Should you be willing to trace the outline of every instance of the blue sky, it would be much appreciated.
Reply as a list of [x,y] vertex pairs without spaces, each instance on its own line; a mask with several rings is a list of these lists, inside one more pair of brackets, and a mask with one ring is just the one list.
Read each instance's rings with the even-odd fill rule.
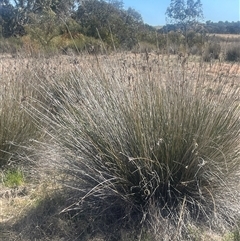
[[[223,21],[240,21],[240,0],[202,0],[204,19],[205,21],[210,20],[214,22]],[[153,26],[158,25],[165,25],[165,13],[167,8],[170,4],[171,0],[123,0],[124,4],[124,8],[132,7],[141,14],[144,21],[146,23]]]

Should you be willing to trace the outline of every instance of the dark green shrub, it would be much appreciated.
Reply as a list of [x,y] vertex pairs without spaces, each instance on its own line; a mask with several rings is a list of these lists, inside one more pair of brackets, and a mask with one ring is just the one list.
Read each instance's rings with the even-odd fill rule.
[[186,34],[188,35],[186,36],[188,48],[192,48],[192,47],[197,45],[198,46],[202,46],[204,44],[204,40],[205,40],[203,35],[201,35],[201,34],[194,31],[190,31]]
[[228,61],[234,61],[232,62],[240,61],[240,45],[236,45],[238,44],[234,45],[233,45],[229,47],[226,51],[226,53],[225,60]]
[[219,59],[221,51],[221,47],[219,43],[214,42],[207,45],[205,52],[203,56],[203,60],[207,62],[211,62],[210,61],[215,59]]
[[21,50],[21,48],[23,44],[21,39],[19,38],[13,37],[9,37],[11,38],[0,38],[0,53],[7,53],[11,54],[16,55],[19,50]]

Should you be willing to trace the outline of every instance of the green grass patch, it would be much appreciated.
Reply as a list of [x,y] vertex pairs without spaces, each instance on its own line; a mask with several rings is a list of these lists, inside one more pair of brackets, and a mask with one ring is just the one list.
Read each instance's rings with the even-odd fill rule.
[[10,187],[11,188],[21,186],[23,183],[24,185],[24,177],[23,172],[19,169],[10,169],[6,171],[4,175],[3,182],[6,187]]

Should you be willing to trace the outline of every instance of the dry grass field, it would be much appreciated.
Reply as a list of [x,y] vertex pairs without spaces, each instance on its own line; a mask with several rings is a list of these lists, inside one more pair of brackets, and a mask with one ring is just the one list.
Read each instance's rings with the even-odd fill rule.
[[229,39],[227,38],[239,39],[240,37],[240,35],[238,34],[210,34],[210,36],[223,37],[221,38]]
[[[13,124],[8,127],[14,134],[12,138],[10,134],[1,143],[10,143],[6,153],[17,152],[7,157],[11,165],[18,168],[23,175],[19,184],[7,185],[7,172],[3,168],[0,173],[0,240],[54,240],[58,241],[83,240],[101,241],[106,240],[194,240],[233,241],[240,240],[235,221],[240,217],[240,161],[239,157],[240,147],[239,131],[240,111],[240,64],[214,60],[205,63],[199,56],[160,55],[153,53],[143,53],[135,54],[126,52],[97,56],[85,54],[74,56],[61,55],[48,58],[24,58],[20,56],[14,58],[7,55],[0,56],[0,118],[7,117],[0,124],[2,133],[6,133],[6,125],[14,119]],[[186,176],[181,176],[182,187],[174,186],[178,194],[202,169],[193,169],[194,174],[186,169],[195,165],[200,167],[192,156],[202,152],[200,160],[208,156],[207,163],[220,158],[219,168],[214,165],[208,166],[201,175],[214,182],[209,189],[210,181],[203,184],[197,181],[194,185],[204,185],[193,191],[201,193],[199,197],[206,195],[202,201],[196,198],[196,203],[203,212],[196,215],[202,216],[210,209],[219,209],[219,218],[212,222],[209,213],[209,223],[189,219],[191,202],[195,202],[189,191],[186,197],[178,196],[180,210],[172,221],[164,226],[167,218],[154,213],[149,201],[149,208],[142,212],[151,219],[140,217],[139,228],[135,228],[136,223],[132,221],[132,228],[126,220],[135,218],[135,212],[129,218],[126,213],[111,226],[105,212],[96,207],[101,200],[108,204],[108,192],[116,203],[121,199],[120,209],[125,205],[127,212],[131,212],[137,204],[129,205],[131,198],[126,194],[127,187],[114,181],[122,179],[134,182],[131,178],[140,178],[139,185],[149,178],[148,184],[155,185],[154,172],[158,169],[159,180],[168,178],[168,182],[175,177],[173,172],[182,173],[182,167],[167,163],[160,167],[150,163],[159,157],[167,159],[168,155],[151,149],[158,148],[171,133],[184,134],[174,122],[173,117],[180,122],[183,117],[182,129],[189,128],[189,133],[202,124],[190,112],[196,95],[199,116],[209,115],[201,109],[201,104],[208,103],[213,106],[212,118],[219,118],[219,122],[206,119],[202,127],[196,132],[207,136],[195,143],[190,152],[187,147],[185,154],[181,154],[181,145],[188,142],[188,133],[181,142],[176,136],[175,145],[169,152],[169,156],[181,155],[186,171]],[[149,110],[151,118],[164,118],[173,120],[173,130],[168,132],[169,123],[165,125],[166,137],[160,138],[156,132],[165,133],[164,129],[158,129],[158,124],[149,121],[152,129],[140,121]],[[126,168],[133,168],[131,176],[118,161],[109,165],[110,173],[100,166],[99,161],[105,158],[120,160],[122,154],[133,166],[126,164]],[[90,218],[85,218],[85,210],[76,211],[76,199],[89,200]],[[75,157],[78,161],[79,154],[94,159],[93,167],[87,164],[83,167],[76,162],[71,162]],[[85,192],[79,185],[85,179],[94,187],[82,195],[75,197],[74,191]],[[97,150],[101,149],[100,159],[86,149],[87,139]],[[161,102],[155,89],[161,88],[171,92],[165,94],[161,92],[167,103]],[[211,133],[218,135],[211,144],[212,149],[205,146]],[[92,177],[86,176],[79,181],[76,176],[81,174],[81,168]],[[114,205],[109,214],[110,219],[119,211]],[[178,101],[182,103],[183,112],[179,112],[181,105],[171,103],[175,101],[174,92]],[[81,127],[86,125],[86,129],[76,130],[75,124],[78,120]],[[147,158],[145,164],[138,164],[140,156]],[[102,216],[102,223],[94,216],[94,212]],[[169,165],[169,177],[160,172],[168,172],[164,165]],[[216,131],[207,126],[213,126],[222,123]],[[103,183],[107,183],[107,192],[100,188]],[[155,111],[155,106],[161,110],[163,117]],[[232,120],[226,118],[231,110],[233,114]],[[216,143],[219,139],[219,132],[223,135],[222,142]],[[153,200],[157,191],[153,191],[149,200]],[[186,127],[183,122],[188,120],[188,116],[192,118]],[[157,144],[151,148],[151,140],[156,140]],[[141,133],[151,136],[148,141]],[[121,193],[115,200],[114,193]],[[129,139],[123,132],[133,136]],[[136,153],[132,158],[127,153]],[[214,176],[208,173],[215,169]],[[205,201],[210,203],[205,210]],[[135,111],[141,115],[130,115]],[[11,117],[11,110],[17,115]],[[124,119],[120,113],[127,113]],[[234,153],[228,153],[225,146]],[[140,171],[146,167],[149,172]],[[150,192],[150,186],[143,194]],[[149,92],[144,92],[144,84]],[[27,125],[34,122],[35,127]],[[190,96],[186,102],[184,96]],[[11,107],[5,110],[5,104]],[[85,98],[78,98],[77,93]],[[158,101],[164,106],[163,111]],[[73,149],[78,146],[82,150]],[[213,155],[206,153],[211,150]],[[68,144],[61,146],[60,142]],[[221,206],[225,201],[226,207]],[[23,140],[17,136],[22,135]],[[167,111],[172,108],[173,112]]]

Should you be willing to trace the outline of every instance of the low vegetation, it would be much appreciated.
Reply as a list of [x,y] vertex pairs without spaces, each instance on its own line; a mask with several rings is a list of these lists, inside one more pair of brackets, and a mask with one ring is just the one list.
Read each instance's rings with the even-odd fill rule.
[[3,178],[3,183],[6,187],[10,187],[11,188],[20,186],[24,183],[24,179],[23,172],[21,170],[17,169],[10,169],[6,171]]
[[27,145],[30,147],[31,139],[41,135],[38,129],[31,116],[28,115],[24,110],[24,105],[28,98],[30,98],[34,91],[31,85],[31,80],[27,80],[29,76],[27,72],[9,75],[2,72],[0,79],[1,84],[0,91],[1,95],[0,96],[1,101],[0,104],[0,167],[7,164],[17,162],[20,156],[26,156],[27,150],[23,147]]
[[[182,4],[180,11],[176,6],[176,1],[172,0],[166,14],[175,24],[166,26],[158,30],[143,23],[141,15],[133,9],[124,9],[122,1],[104,1],[100,0],[82,1],[42,1],[40,5],[34,1],[26,5],[26,1],[15,1],[15,5],[7,0],[0,7],[1,40],[0,45],[0,208],[0,240],[92,240],[184,241],[193,240],[238,241],[240,216],[240,96],[240,68],[239,35],[226,35],[210,34],[218,25],[208,22],[202,25],[195,22],[202,17],[201,1],[196,1],[194,11],[189,11],[194,1],[187,1],[186,5]],[[237,34],[238,24],[225,22],[224,33],[229,29]]]
[[[35,57],[60,54],[67,54],[78,53],[82,51],[87,51],[92,54],[101,53],[110,53],[117,50],[123,51],[130,50],[135,52],[139,52],[147,50],[155,50],[156,52],[176,54],[183,51],[187,53],[202,55],[206,46],[214,39],[213,44],[228,43],[233,41],[234,37],[224,38],[220,37],[212,38],[208,37],[213,33],[237,36],[240,34],[239,22],[225,22],[213,23],[208,20],[205,24],[201,23],[203,15],[201,1],[180,1],[172,0],[169,7],[166,12],[166,17],[173,24],[168,24],[157,28],[144,23],[142,17],[136,10],[131,8],[125,9],[123,1],[119,0],[110,1],[98,0],[82,1],[70,0],[66,2],[62,0],[54,1],[48,1],[44,0],[40,3],[34,0],[28,4],[28,1],[13,1],[6,0],[0,4],[0,52],[15,55]],[[238,61],[238,58],[232,57],[233,61]],[[240,42],[235,38],[235,42]]]
[[[174,56],[152,54],[147,52],[143,54],[116,54],[109,57],[84,55],[80,57],[60,57],[56,66],[56,60],[47,59],[36,62],[32,60],[25,64],[22,58],[22,69],[15,71],[23,74],[28,65],[33,91],[22,102],[21,110],[29,119],[28,124],[34,124],[34,129],[27,131],[28,135],[25,139],[31,138],[31,143],[15,139],[15,146],[22,146],[22,152],[11,149],[11,152],[23,167],[22,172],[3,170],[3,185],[15,187],[21,184],[21,192],[15,191],[12,199],[30,196],[31,200],[23,202],[26,207],[22,212],[30,218],[25,218],[21,215],[3,222],[0,227],[11,232],[13,238],[31,239],[31,233],[37,240],[56,239],[71,240],[78,237],[81,241],[99,238],[105,240],[202,240],[209,235],[213,240],[214,234],[209,234],[211,230],[228,240],[230,236],[237,238],[238,232],[236,228],[239,218],[239,124],[239,73],[237,64],[225,68],[217,63],[208,63],[189,57],[185,60]],[[40,191],[35,186],[36,191],[28,190],[29,181],[41,186]],[[17,132],[18,127],[14,125],[10,130]],[[35,131],[36,124],[42,135]],[[13,140],[10,135],[4,139]],[[19,86],[15,91],[23,91]],[[27,173],[20,178],[19,173]],[[52,210],[46,214],[47,209]]]
[[228,61],[237,62],[235,61],[240,61],[240,52],[239,43],[238,45],[237,43],[232,45],[227,49],[226,54],[226,60]]

